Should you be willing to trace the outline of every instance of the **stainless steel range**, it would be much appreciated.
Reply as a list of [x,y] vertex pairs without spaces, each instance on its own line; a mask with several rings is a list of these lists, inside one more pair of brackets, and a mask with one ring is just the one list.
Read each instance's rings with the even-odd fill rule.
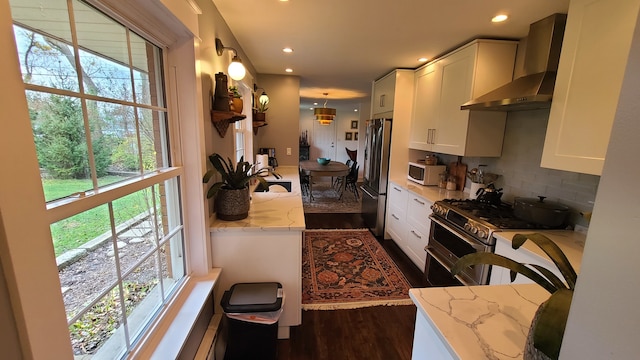
[[488,284],[491,265],[480,265],[467,269],[456,277],[452,277],[450,270],[454,263],[461,257],[468,254],[478,252],[492,252],[496,241],[494,234],[505,229],[535,229],[540,227],[516,218],[510,205],[500,202],[498,198],[491,201],[467,200],[458,200],[448,199],[435,202],[432,207],[431,226],[428,245],[425,249],[427,256],[425,270],[425,277],[430,286],[477,285]]

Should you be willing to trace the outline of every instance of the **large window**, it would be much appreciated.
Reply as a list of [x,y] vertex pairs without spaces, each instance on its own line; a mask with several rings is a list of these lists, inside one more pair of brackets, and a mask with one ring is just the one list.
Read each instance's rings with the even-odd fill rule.
[[11,0],[15,36],[48,212],[72,346],[75,354],[118,358],[130,351],[145,329],[168,301],[185,276],[184,234],[180,193],[181,168],[172,167],[169,149],[169,129],[164,87],[163,49],[80,0]]

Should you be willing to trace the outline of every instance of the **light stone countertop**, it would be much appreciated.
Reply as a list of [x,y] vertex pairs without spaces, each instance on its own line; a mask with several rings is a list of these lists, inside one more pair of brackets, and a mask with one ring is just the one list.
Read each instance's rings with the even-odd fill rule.
[[418,310],[425,317],[439,339],[454,359],[470,360],[485,359],[522,359],[524,347],[531,321],[539,305],[551,295],[537,284],[519,284],[521,285],[467,286],[411,289],[409,293]]
[[244,219],[235,221],[226,221],[217,219],[214,214],[210,219],[210,232],[233,232],[270,231],[301,231],[305,229],[304,213],[299,178],[298,167],[294,166],[281,166],[276,168],[275,172],[282,176],[282,179],[277,179],[271,175],[264,177],[266,181],[291,181],[292,187],[292,192],[252,192],[250,209],[248,217]]
[[[569,230],[522,230],[518,231],[507,231],[495,233],[496,238],[504,240],[510,243],[515,235],[519,233],[523,234],[536,232],[545,235],[560,247],[577,273],[580,273],[581,261],[586,239],[585,234]],[[529,240],[524,243],[517,251],[526,250],[551,262],[549,258],[539,247]]]
[[411,192],[428,200],[433,202],[445,199],[468,199],[468,193],[461,191],[453,191],[442,189],[437,186],[424,186],[406,179],[397,178],[393,178],[389,181],[395,184],[406,189]]

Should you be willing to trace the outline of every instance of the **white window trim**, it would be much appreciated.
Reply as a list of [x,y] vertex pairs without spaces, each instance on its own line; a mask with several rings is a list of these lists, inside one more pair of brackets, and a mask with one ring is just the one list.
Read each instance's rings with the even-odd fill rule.
[[[27,358],[72,358],[64,307],[60,293],[59,282],[49,227],[49,223],[35,155],[24,89],[16,56],[0,57],[1,74],[5,82],[2,98],[7,117],[15,120],[6,126],[0,137],[3,150],[0,156],[3,166],[12,169],[12,176],[0,178],[0,201],[4,226],[0,248],[23,354]],[[167,19],[157,22],[155,39],[177,39],[170,44],[165,64],[169,115],[171,119],[172,153],[175,165],[184,167],[181,182],[186,250],[188,254],[187,269],[187,281],[166,311],[167,314],[184,312],[193,304],[187,301],[202,276],[211,276],[220,270],[211,269],[210,245],[203,184],[201,178],[205,170],[204,121],[201,86],[196,66],[196,58],[199,50],[196,37],[186,28],[159,2],[127,1],[127,11],[133,13],[132,6],[146,15],[136,18],[145,22],[145,29],[154,28],[148,21],[151,14]],[[3,1],[0,5],[0,25],[3,29],[0,42],[4,49],[15,49],[9,3]],[[186,2],[171,1],[169,5],[176,14],[176,8],[185,7],[185,12],[178,14],[182,18],[186,17],[189,28],[193,29],[194,12]],[[168,315],[158,319],[158,324],[173,324],[172,318]],[[163,336],[160,330],[154,328],[153,336]],[[154,347],[152,343],[139,345]],[[149,32],[138,31],[145,36]],[[176,341],[173,346],[181,347]],[[15,153],[23,154],[16,158]],[[213,288],[215,281],[209,283]]]

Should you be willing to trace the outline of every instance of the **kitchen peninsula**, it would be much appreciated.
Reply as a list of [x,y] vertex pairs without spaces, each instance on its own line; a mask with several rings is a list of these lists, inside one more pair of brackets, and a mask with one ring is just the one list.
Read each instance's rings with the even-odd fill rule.
[[[428,356],[440,359],[480,359],[485,358],[508,359],[522,359],[525,342],[533,316],[539,305],[551,295],[540,286],[520,277],[512,285],[508,279],[508,270],[506,270],[507,281],[495,286],[493,273],[491,285],[424,288],[410,290],[410,296],[416,305],[417,311],[412,359],[423,359]],[[577,232],[562,230],[546,230],[539,231],[554,241],[565,253],[575,269],[579,273],[586,236]],[[528,257],[526,262],[535,262],[548,268],[553,269],[547,257],[533,244],[528,241],[517,251]],[[518,231],[498,233],[498,240],[510,244],[513,237]]]
[[298,168],[294,166],[277,167],[277,172],[283,179],[276,179],[272,174],[264,178],[268,181],[291,182],[291,192],[252,192],[249,216],[243,220],[233,221],[217,220],[214,215],[210,220],[210,230],[212,261],[212,267],[223,269],[215,296],[216,313],[221,313],[220,300],[224,291],[229,289],[234,283],[249,282],[280,282],[283,286],[285,299],[282,314],[279,320],[278,338],[289,338],[289,326],[295,326],[301,324],[301,308],[302,276],[301,271],[302,237],[305,226],[304,214],[300,188]]

